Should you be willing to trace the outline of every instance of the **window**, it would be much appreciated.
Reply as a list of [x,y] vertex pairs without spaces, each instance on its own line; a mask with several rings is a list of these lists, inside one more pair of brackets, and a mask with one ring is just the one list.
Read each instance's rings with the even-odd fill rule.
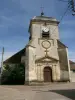
[[42,30],[42,38],[49,38],[49,31],[47,32],[43,32]]

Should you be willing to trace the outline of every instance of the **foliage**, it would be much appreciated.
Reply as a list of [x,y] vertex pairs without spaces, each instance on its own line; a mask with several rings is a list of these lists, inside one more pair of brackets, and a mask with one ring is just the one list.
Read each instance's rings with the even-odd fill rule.
[[1,76],[1,84],[24,84],[25,76],[25,68],[23,64],[17,64],[13,65],[8,65],[4,66],[4,69]]

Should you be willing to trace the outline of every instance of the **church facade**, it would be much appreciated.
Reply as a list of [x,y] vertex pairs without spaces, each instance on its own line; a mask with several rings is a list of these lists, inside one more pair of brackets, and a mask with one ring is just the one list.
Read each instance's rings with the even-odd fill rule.
[[[36,82],[56,82],[65,81],[69,81],[71,80],[70,71],[70,65],[68,55],[68,47],[63,44],[60,40],[59,36],[59,32],[58,28],[59,20],[58,22],[55,18],[43,16],[36,16],[30,20],[29,31],[30,36],[29,39],[28,43],[24,49],[21,55],[19,60],[20,62],[25,64],[25,83]],[[5,63],[9,63],[11,59],[12,58],[15,56],[14,54],[14,56],[9,59],[5,61]],[[14,63],[13,61],[12,63]],[[18,54],[17,55],[18,57]]]
[[68,56],[68,49],[64,44],[60,42],[59,35],[58,26],[59,22],[55,19],[50,17],[42,16],[37,16],[32,19],[31,18],[29,29],[30,36],[30,40],[28,44],[26,45],[26,49],[25,64],[26,68],[25,66],[25,81],[27,82],[38,81],[45,82],[49,82],[62,81],[60,80],[66,81],[70,81],[70,66]]

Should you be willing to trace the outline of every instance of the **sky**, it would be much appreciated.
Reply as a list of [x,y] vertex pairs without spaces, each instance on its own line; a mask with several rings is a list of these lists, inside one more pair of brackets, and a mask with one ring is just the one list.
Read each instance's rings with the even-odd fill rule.
[[[2,47],[6,48],[5,49],[4,56],[4,60],[8,58],[20,50],[25,47],[25,46],[28,42],[29,36],[28,30],[30,19],[34,17],[35,16],[39,16],[41,12],[41,7],[45,7],[43,9],[45,16],[53,17],[60,21],[61,18],[66,10],[68,6],[68,2],[64,2],[57,0],[0,0],[0,60],[1,62],[1,57]],[[71,9],[69,9],[63,19],[59,25],[59,29],[60,39],[64,44],[68,46],[69,52],[69,59],[73,60],[74,62],[75,60],[75,16],[72,16],[72,14]]]

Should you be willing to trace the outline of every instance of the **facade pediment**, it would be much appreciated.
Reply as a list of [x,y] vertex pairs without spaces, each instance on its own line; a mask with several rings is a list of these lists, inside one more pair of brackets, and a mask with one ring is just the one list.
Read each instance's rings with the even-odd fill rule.
[[52,59],[44,58],[46,59],[41,60],[44,61],[52,61]]
[[48,57],[43,57],[36,59],[36,62],[57,62],[58,60],[54,58],[47,56]]

